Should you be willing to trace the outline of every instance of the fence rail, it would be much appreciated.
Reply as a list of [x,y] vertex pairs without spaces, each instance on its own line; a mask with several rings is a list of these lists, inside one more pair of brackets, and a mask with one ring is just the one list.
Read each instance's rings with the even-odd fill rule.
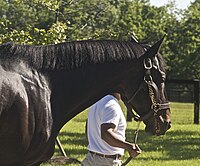
[[[177,101],[179,100],[175,98],[177,97],[172,97],[172,92],[175,93],[177,93],[178,92],[180,96],[182,93],[182,96],[188,96],[187,92],[188,93],[190,93],[190,98],[191,100],[194,104],[194,124],[199,124],[199,113],[200,95],[200,79],[189,80],[173,79],[168,79],[166,82],[167,91],[169,98],[170,101]],[[170,86],[170,84],[179,85],[177,86],[182,86],[182,89],[175,89],[174,92],[172,91],[174,86]],[[190,88],[187,86],[191,86]],[[191,98],[192,96],[192,100]]]
[[[166,87],[169,101],[180,102],[188,103],[186,102],[193,103],[194,105],[194,120],[193,118],[194,124],[199,124],[200,98],[200,79],[189,80],[173,79],[168,79],[166,82]],[[132,121],[132,116],[127,111],[127,121]]]

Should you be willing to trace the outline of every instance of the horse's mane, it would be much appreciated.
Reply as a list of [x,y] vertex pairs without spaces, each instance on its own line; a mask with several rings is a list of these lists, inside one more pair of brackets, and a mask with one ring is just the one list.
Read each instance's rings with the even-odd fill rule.
[[33,45],[24,45],[12,43],[7,43],[0,45],[0,60],[8,60],[12,59],[13,61],[18,60],[23,60],[33,67],[38,69],[59,70],[65,69],[69,70],[72,69],[79,68],[87,64],[108,63],[118,61],[127,61],[132,60],[139,57],[145,53],[144,48],[136,42],[126,41],[102,40],[88,40],[84,41],[78,41],[68,42],[52,45],[35,46]]

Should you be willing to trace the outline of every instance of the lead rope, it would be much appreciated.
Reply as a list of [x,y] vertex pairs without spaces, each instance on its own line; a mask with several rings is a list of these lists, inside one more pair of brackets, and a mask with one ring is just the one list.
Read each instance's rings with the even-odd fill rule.
[[[152,87],[151,84],[153,81],[151,74],[151,71],[150,71],[152,67],[152,63],[151,59],[147,58],[146,61],[144,58],[144,66],[146,70],[146,74],[144,78],[144,80],[146,83],[148,87],[149,94],[152,104],[151,109],[156,113],[158,103],[157,105],[157,103],[155,95]],[[146,63],[147,60],[149,64],[149,67]]]
[[[138,137],[139,131],[139,126],[140,128],[141,121],[138,121],[138,123],[136,129],[134,133],[134,143],[136,146]],[[125,159],[127,160],[123,163],[122,164],[121,166],[125,166],[134,158],[130,156],[130,157],[127,158],[129,159]]]
[[139,133],[139,129],[141,122],[142,121],[138,121],[138,122],[134,135],[134,144],[137,144],[138,135]]
[[[150,80],[149,81],[145,78],[147,77],[145,75],[144,79],[148,86],[149,94],[150,98],[152,102],[152,107],[155,108],[156,108],[157,104],[154,93],[152,86],[151,88],[151,84],[152,78],[150,74],[149,76]],[[144,59],[144,66],[147,71],[146,74],[147,74],[148,72],[149,74],[152,67],[152,63],[150,58],[146,58],[148,59]],[[134,135],[134,144],[136,145],[138,137],[139,129],[141,122],[139,119]],[[131,156],[129,157],[128,158],[124,163],[123,162],[121,166],[125,166],[133,159]],[[131,98],[131,99],[128,100],[128,104],[135,96],[134,94]],[[147,60],[149,63],[149,67],[147,64],[145,60]]]

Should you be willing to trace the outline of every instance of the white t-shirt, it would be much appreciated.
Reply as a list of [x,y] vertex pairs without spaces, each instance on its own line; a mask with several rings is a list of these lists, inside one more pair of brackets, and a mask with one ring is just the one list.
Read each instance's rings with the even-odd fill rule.
[[114,131],[120,140],[125,141],[126,120],[117,99],[113,96],[112,95],[108,95],[103,98],[90,107],[88,114],[87,130],[88,142],[89,140],[88,150],[99,153],[107,155],[113,155],[117,154],[124,155],[124,149],[111,146],[107,143],[101,138],[101,124],[106,123],[112,123],[116,125]]

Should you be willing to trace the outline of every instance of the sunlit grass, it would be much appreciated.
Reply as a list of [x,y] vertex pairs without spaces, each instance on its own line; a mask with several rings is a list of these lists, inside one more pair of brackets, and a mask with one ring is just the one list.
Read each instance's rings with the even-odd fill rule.
[[172,103],[171,105],[172,121],[173,123],[180,124],[189,124],[193,123],[194,119],[194,104],[192,103]]
[[[151,136],[144,132],[144,125],[142,122],[138,138],[138,143],[142,149],[142,154],[135,159],[132,160],[129,164],[129,166],[167,166],[198,166],[200,162],[200,125],[193,125],[193,105],[189,104],[171,103],[172,121],[172,128],[163,136],[159,137]],[[85,135],[85,121],[87,117],[87,111],[84,111],[66,124],[62,129],[60,133],[59,138],[63,146],[68,157],[76,158],[80,161],[84,159],[85,155],[87,152],[87,143]],[[134,131],[136,127],[137,123],[133,121],[127,123],[127,127],[126,136],[128,141],[133,142]],[[55,155],[61,155],[61,154],[57,146],[56,147]],[[125,153],[124,160],[128,157],[128,152]],[[45,166],[52,166],[52,164],[42,164]],[[71,164],[71,166],[75,166],[80,164]]]

